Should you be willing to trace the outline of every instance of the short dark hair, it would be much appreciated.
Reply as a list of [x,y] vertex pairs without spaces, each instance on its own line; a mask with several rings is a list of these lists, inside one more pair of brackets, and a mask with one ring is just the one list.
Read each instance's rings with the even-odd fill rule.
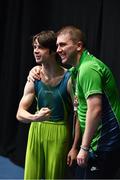
[[69,33],[71,37],[71,40],[76,43],[76,42],[81,41],[83,43],[83,47],[87,46],[86,45],[86,38],[84,32],[83,32],[78,28],[74,26],[70,25],[71,26],[65,26],[60,29],[56,34],[57,37],[62,34],[66,34]]
[[57,48],[56,43],[56,35],[54,31],[50,30],[45,30],[47,31],[42,31],[39,33],[33,36],[32,42],[33,46],[36,40],[37,39],[39,43],[43,48],[47,48],[51,50],[49,51],[54,51],[55,53]]

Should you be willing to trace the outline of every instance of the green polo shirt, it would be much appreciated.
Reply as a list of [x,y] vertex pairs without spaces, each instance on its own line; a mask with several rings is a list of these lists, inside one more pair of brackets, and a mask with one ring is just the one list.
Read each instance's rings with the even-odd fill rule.
[[119,146],[120,148],[120,99],[117,86],[115,80],[111,71],[104,63],[92,55],[86,50],[84,50],[82,56],[81,56],[79,65],[75,68],[77,68],[76,90],[76,94],[78,98],[79,105],[78,106],[78,116],[80,123],[81,133],[83,134],[84,133],[86,117],[87,107],[87,99],[90,95],[101,94],[102,96],[102,111],[101,122],[92,140],[91,147],[95,150],[106,151],[110,151],[117,148]]

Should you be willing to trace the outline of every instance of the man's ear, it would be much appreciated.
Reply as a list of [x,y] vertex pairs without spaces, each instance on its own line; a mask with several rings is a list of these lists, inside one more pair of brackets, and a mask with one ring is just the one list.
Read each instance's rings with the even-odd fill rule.
[[77,44],[77,51],[81,51],[81,50],[83,46],[82,40],[81,42],[80,40]]

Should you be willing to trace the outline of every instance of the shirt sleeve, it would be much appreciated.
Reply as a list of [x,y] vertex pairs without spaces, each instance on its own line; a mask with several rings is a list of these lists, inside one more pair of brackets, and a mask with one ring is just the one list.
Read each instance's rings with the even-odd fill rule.
[[78,88],[79,86],[80,85],[84,95],[86,99],[91,95],[98,94],[102,94],[102,78],[100,72],[99,74],[99,69],[95,66],[85,66],[84,68],[84,65],[82,70],[82,67],[79,74],[78,85],[79,83]]

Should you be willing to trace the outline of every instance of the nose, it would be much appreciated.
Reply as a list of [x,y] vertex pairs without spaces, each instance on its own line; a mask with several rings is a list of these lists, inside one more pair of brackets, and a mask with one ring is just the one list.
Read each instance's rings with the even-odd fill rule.
[[39,49],[37,48],[35,48],[34,51],[35,54],[39,53]]
[[59,45],[57,48],[57,51],[58,53],[62,51],[62,49]]

